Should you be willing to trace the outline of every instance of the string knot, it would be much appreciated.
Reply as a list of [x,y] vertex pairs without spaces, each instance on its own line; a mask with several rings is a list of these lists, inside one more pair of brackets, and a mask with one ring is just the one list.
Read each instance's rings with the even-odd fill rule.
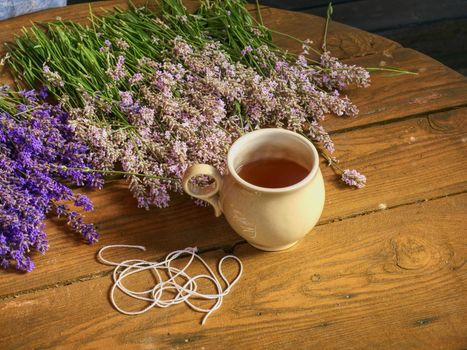
[[[192,309],[199,312],[206,313],[201,322],[202,326],[213,311],[220,309],[223,299],[240,278],[243,271],[242,262],[236,256],[228,255],[218,261],[218,273],[225,284],[224,288],[216,275],[204,259],[196,253],[200,250],[196,247],[189,247],[169,253],[161,262],[136,259],[127,260],[120,262],[109,261],[102,256],[103,251],[110,248],[132,248],[146,250],[144,246],[126,245],[109,245],[100,249],[97,255],[101,263],[115,266],[113,273],[113,284],[110,290],[110,298],[113,305],[119,312],[129,315],[143,314],[155,306],[163,308],[182,303],[186,303]],[[152,272],[156,280],[155,285],[150,289],[143,291],[132,290],[123,284],[123,280],[131,275],[143,272],[148,271]],[[117,289],[132,298],[145,301],[149,303],[145,308],[135,311],[124,310],[116,303],[114,295]],[[235,278],[229,282],[222,270],[222,266],[226,259],[234,259],[238,264],[239,270]],[[209,273],[192,276],[186,272],[195,259],[202,263]],[[208,280],[214,285],[216,292],[211,294],[199,292],[197,281],[203,279]],[[190,300],[191,296],[197,299],[216,300],[213,306],[207,309],[194,305]],[[171,265],[173,261],[184,256],[189,255],[188,261],[181,269]],[[160,271],[165,271],[168,278],[164,279]],[[171,298],[167,298],[167,291],[172,292]]]

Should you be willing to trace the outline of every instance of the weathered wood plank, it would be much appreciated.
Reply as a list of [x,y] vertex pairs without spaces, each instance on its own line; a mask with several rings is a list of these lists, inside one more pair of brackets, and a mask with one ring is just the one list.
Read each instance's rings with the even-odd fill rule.
[[[327,46],[334,56],[343,59],[363,56],[392,51],[400,46],[398,43],[382,37],[336,22],[332,22],[328,31]],[[263,18],[264,24],[271,29],[278,31],[302,40],[309,39],[313,40],[316,48],[321,48],[325,23],[325,19],[319,17],[297,12],[292,12],[271,8],[265,8],[261,11]],[[296,41],[281,35],[272,35],[275,42],[281,47],[295,53],[302,52],[301,44]]]
[[327,188],[327,200],[323,220],[340,215],[348,216],[360,212],[366,212],[418,200],[422,200],[467,190],[467,178],[465,174],[467,167],[467,122],[466,118],[467,108],[427,115],[412,119],[339,134],[334,136],[337,149],[337,157],[341,159],[343,168],[349,167],[359,169],[368,176],[368,186],[360,190],[345,188],[335,181],[335,175],[330,172],[325,172],[325,181]]
[[346,61],[364,67],[397,67],[419,73],[416,75],[408,75],[392,76],[387,72],[375,72],[371,74],[371,87],[364,89],[351,88],[345,92],[360,110],[359,116],[352,118],[329,118],[325,123],[328,130],[340,130],[360,126],[377,122],[386,121],[457,106],[467,105],[467,79],[462,75],[445,66],[433,59],[414,50],[404,48],[385,53],[363,57]]
[[[467,194],[406,206],[319,227],[292,250],[276,253],[260,252],[245,244],[236,248],[235,253],[244,263],[244,276],[224,300],[222,308],[213,314],[203,328],[197,323],[201,316],[182,305],[167,309],[157,309],[136,317],[122,316],[110,306],[107,296],[111,281],[109,276],[30,294],[0,302],[0,311],[4,324],[27,325],[27,332],[12,332],[10,327],[0,327],[2,347],[9,349],[54,348],[93,349],[110,347],[130,349],[288,349],[292,346],[301,349],[459,349],[467,347],[467,300],[463,297],[467,292],[467,258],[465,216],[467,209]],[[224,252],[218,251],[203,255],[213,266]],[[133,302],[119,299],[125,307],[138,307]],[[235,275],[234,264],[227,266],[227,274]],[[126,258],[134,256],[134,252],[127,252]]]
[[[335,141],[345,168],[347,163],[368,175],[368,186],[361,190],[346,188],[338,182],[333,172],[323,164],[327,197],[321,224],[341,218],[449,194],[467,190],[465,171],[467,164],[466,150],[467,144],[467,125],[465,117],[467,108],[456,110],[385,125],[380,125],[336,135]],[[48,220],[46,230],[50,239],[51,250],[44,256],[35,256],[38,267],[27,276],[11,271],[0,271],[0,296],[97,273],[107,270],[95,261],[94,253],[99,246],[110,244],[144,244],[152,249],[141,256],[150,257],[162,256],[167,252],[186,246],[197,246],[201,248],[208,248],[231,245],[240,240],[228,226],[223,218],[214,218],[211,208],[199,208],[187,199],[177,198],[171,208],[160,210],[152,208],[149,212],[136,208],[136,203],[125,188],[125,184],[117,182],[100,191],[93,191],[90,196],[96,205],[96,212],[88,216],[89,220],[97,224],[102,234],[99,244],[91,247],[84,245],[68,233],[63,224],[58,225]]]

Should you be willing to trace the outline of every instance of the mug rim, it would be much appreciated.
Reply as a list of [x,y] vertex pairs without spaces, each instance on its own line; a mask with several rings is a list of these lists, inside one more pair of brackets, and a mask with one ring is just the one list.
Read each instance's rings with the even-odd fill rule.
[[[235,179],[238,182],[245,187],[252,190],[268,193],[282,193],[294,191],[306,185],[313,180],[317,173],[319,168],[319,156],[317,150],[310,140],[295,132],[286,129],[278,128],[262,128],[264,129],[255,130],[243,135],[234,142],[228,151],[227,160],[227,165],[229,172]],[[277,188],[271,188],[258,186],[250,183],[240,177],[233,165],[233,152],[238,151],[238,148],[247,140],[259,134],[266,134],[268,133],[279,133],[291,135],[303,141],[311,149],[313,156],[313,165],[307,176],[299,182],[289,186]]]

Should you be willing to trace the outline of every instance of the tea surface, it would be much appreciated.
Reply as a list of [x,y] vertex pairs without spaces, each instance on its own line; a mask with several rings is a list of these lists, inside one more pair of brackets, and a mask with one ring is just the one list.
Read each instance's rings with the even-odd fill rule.
[[305,178],[309,174],[310,170],[293,161],[286,159],[260,159],[241,166],[237,171],[240,177],[251,184],[261,187],[270,188],[278,188],[287,187],[299,182]]

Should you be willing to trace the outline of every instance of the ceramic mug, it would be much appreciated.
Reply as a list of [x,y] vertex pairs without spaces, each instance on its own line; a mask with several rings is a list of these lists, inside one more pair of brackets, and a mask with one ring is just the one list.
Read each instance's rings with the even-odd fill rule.
[[[301,135],[284,129],[271,128],[257,130],[244,135],[234,142],[228,153],[227,160],[227,173],[223,177],[213,166],[206,164],[195,164],[188,168],[183,177],[182,182],[185,192],[193,197],[207,201],[214,207],[215,215],[219,216],[223,213],[227,221],[236,232],[256,248],[268,251],[276,251],[286,249],[294,245],[309,232],[316,224],[322,212],[325,198],[325,192],[323,179],[319,166],[319,157],[316,149],[311,142]],[[276,188],[259,187],[242,179],[237,172],[242,166],[253,161],[273,158],[283,158],[293,160],[309,170],[308,175],[302,180],[288,187]],[[194,185],[190,180],[200,175],[207,175],[215,180],[210,186],[202,188]]]

